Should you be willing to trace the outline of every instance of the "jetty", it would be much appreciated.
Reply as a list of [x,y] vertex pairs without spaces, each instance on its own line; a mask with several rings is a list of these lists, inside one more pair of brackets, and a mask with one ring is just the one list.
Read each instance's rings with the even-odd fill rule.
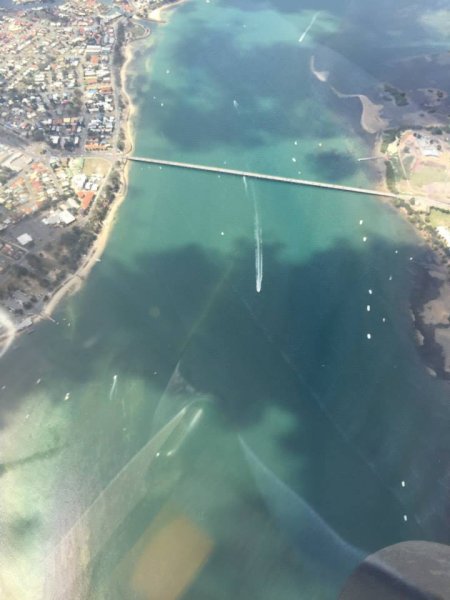
[[239,170],[213,166],[172,161],[155,158],[132,156],[128,156],[127,159],[133,162],[149,164],[168,167],[180,168],[189,170],[207,172],[230,176],[243,177],[261,180],[304,186],[341,191],[359,194],[393,198],[399,198],[400,195],[389,192],[343,185],[324,182],[301,179]]
[[385,157],[383,156],[370,156],[368,157],[362,157],[357,159],[358,161],[358,162],[374,160],[385,160]]

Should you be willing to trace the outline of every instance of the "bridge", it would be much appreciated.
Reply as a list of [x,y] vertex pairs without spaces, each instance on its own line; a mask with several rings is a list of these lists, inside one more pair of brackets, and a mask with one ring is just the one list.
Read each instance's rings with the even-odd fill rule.
[[378,196],[392,198],[397,198],[401,195],[388,192],[323,182],[265,174],[254,172],[244,171],[219,167],[172,161],[159,159],[134,156],[128,156],[127,159],[134,162],[179,168],[190,170],[214,173],[269,181],[326,189],[342,191],[360,194]]

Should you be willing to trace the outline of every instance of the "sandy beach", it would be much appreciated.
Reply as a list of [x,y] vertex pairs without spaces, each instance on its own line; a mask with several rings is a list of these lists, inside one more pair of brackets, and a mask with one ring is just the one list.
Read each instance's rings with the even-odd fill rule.
[[329,75],[329,71],[320,71],[316,69],[315,64],[315,58],[313,54],[310,59],[310,69],[312,73],[319,81],[323,83],[327,82]]
[[[376,104],[369,99],[368,96],[361,94],[344,94],[337,90],[334,86],[330,84],[330,88],[337,97],[345,99],[346,98],[357,98],[360,100],[362,108],[361,121],[361,127],[368,133],[374,134],[386,129],[389,124],[387,120],[381,117],[381,112],[383,109],[383,105]],[[315,65],[315,57],[311,55],[310,64],[310,69],[312,74],[322,83],[327,83],[331,72],[318,70]]]
[[163,24],[167,22],[163,17],[163,13],[172,8],[176,6],[185,2],[187,0],[177,0],[175,1],[157,8],[153,9],[150,13],[148,20]]
[[388,121],[381,117],[381,112],[383,108],[383,105],[379,105],[372,102],[366,95],[360,94],[345,94],[340,92],[334,87],[330,85],[331,90],[340,98],[358,98],[362,104],[361,126],[365,132],[373,134],[380,132],[388,126]]
[[[61,286],[55,290],[39,315],[34,320],[34,324],[43,318],[48,318],[54,312],[61,300],[67,296],[79,291],[94,266],[99,260],[105,249],[119,209],[127,194],[129,171],[129,162],[125,161],[121,175],[121,187],[109,209],[101,230],[84,260],[75,273],[71,274]],[[126,75],[129,65],[133,58],[132,43],[128,43],[125,48],[125,61],[120,71],[120,76],[122,97],[126,105],[125,127],[125,137],[126,153],[132,152],[134,144],[134,127],[133,120],[136,112],[136,108],[131,99],[126,88]]]
[[107,244],[115,219],[118,210],[126,196],[128,184],[128,162],[124,169],[122,179],[122,187],[109,210],[101,231],[82,264],[58,289],[54,291],[50,299],[44,307],[41,313],[34,322],[36,323],[41,318],[46,318],[50,316],[64,297],[79,291],[90,272],[101,256]]

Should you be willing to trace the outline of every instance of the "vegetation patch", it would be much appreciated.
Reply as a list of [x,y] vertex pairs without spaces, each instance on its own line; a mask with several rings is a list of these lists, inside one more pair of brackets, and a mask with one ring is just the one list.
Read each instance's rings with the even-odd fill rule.
[[450,228],[450,211],[445,211],[434,208],[430,210],[429,219],[430,224],[435,228],[439,226],[444,226]]
[[448,180],[448,176],[445,169],[438,165],[421,165],[419,169],[411,174],[411,184],[422,187],[430,184],[440,182],[444,182]]
[[409,104],[406,96],[406,92],[400,90],[391,85],[386,83],[384,86],[384,91],[391,96],[394,100],[397,106],[405,106]]
[[397,139],[401,132],[401,131],[400,127],[396,129],[388,129],[384,131],[383,130],[381,141],[381,152],[384,153],[386,152],[389,145]]
[[398,193],[396,172],[393,165],[391,161],[385,161],[386,171],[386,183],[389,190],[393,193]]

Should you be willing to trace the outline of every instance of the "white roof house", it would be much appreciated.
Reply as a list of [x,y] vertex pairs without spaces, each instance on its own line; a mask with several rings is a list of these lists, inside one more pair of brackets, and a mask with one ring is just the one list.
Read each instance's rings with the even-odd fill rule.
[[27,233],[25,233],[17,237],[17,241],[23,246],[25,246],[29,244],[33,241],[32,237]]
[[68,225],[74,222],[75,221],[75,217],[67,210],[61,210],[59,214],[60,220],[63,224]]

